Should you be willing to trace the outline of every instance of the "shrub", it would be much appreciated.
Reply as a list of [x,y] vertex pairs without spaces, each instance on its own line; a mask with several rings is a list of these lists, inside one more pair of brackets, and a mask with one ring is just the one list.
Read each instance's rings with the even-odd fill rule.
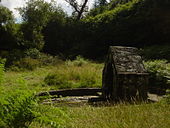
[[166,96],[165,101],[167,104],[170,104],[170,90],[165,91],[167,92]]
[[35,48],[29,48],[31,49],[27,49],[24,53],[25,55],[23,56],[28,57],[35,59],[40,58],[40,54],[41,54],[39,50]]
[[0,128],[19,128],[28,127],[33,120],[35,117],[36,119],[37,112],[35,112],[36,104],[37,104],[36,99],[33,92],[29,90],[28,90],[26,82],[22,79],[18,79],[17,82],[17,86],[9,86],[11,87],[0,86],[0,98]]
[[71,61],[72,60],[67,60],[66,63],[66,65],[71,66],[82,66],[88,63],[88,60],[87,60],[80,56],[77,56],[75,60]]
[[36,128],[38,123],[39,127],[45,127],[43,126],[47,127],[45,126],[52,128],[64,128],[64,126],[67,122],[66,123],[66,119],[68,120],[69,118],[64,109],[63,111],[63,108],[61,108],[49,105],[39,105],[36,110],[39,112],[40,116],[34,120],[34,121],[31,125],[33,128],[35,124],[35,126]]
[[19,128],[28,127],[33,120],[36,116],[36,114],[34,110],[36,102],[35,98],[33,93],[27,90],[23,90],[13,89],[10,91],[5,91],[3,87],[3,90],[1,87],[1,92],[0,107],[0,127],[3,128]]
[[[9,69],[13,71],[31,70],[33,70],[37,68],[38,67],[45,66],[54,65],[61,64],[63,61],[56,56],[54,57],[50,55],[42,53],[39,53],[41,52],[34,50],[36,49],[29,49],[28,51],[24,52],[25,55],[19,58],[13,59],[11,61],[9,65],[9,62],[8,63]],[[9,60],[11,59],[7,60],[9,61]]]
[[24,57],[24,52],[18,49],[16,49],[12,50],[10,53],[9,51],[9,55],[7,57],[7,61],[6,66],[8,67],[12,65],[13,63],[14,62],[19,60]]
[[25,69],[29,70],[33,70],[37,68],[40,64],[40,63],[37,59],[33,59],[29,57],[25,58],[23,58],[17,61],[14,61],[12,66],[11,67],[12,70],[25,70]]
[[33,109],[35,103],[34,100],[32,93],[16,91],[17,92],[13,92],[7,96],[7,95],[2,99],[0,101],[0,107],[1,105],[0,112],[0,127],[8,128],[22,128],[28,126],[36,116],[35,115],[32,109]]
[[44,54],[42,52],[38,60],[40,61],[42,66],[53,65],[61,64],[62,62],[61,58],[60,60],[59,57],[55,56],[52,56],[48,54]]
[[170,46],[168,45],[152,45],[154,46],[145,47],[141,52],[146,60],[149,60],[154,59],[152,60],[157,59],[163,59],[170,60],[170,56],[168,56],[170,53]]
[[168,80],[170,76],[170,64],[168,64],[166,60],[155,60],[153,61],[149,61],[145,62],[145,66],[149,73],[150,73],[149,80],[149,88],[153,88],[160,89],[160,91],[163,90],[165,91],[168,87],[169,85]]

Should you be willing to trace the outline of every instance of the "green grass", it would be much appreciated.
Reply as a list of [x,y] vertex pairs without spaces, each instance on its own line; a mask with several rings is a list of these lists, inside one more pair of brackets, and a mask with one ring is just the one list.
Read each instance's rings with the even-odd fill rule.
[[56,87],[60,89],[65,88],[74,88],[91,87],[101,87],[102,81],[101,83],[102,78],[101,73],[102,75],[102,65],[98,64],[91,64],[91,63],[83,66],[65,65],[61,66],[48,75],[45,79],[45,84],[50,85],[56,85]]
[[170,125],[170,107],[169,105],[159,104],[148,104],[142,103],[144,104],[136,105],[127,105],[123,104],[107,107],[108,106],[99,107],[95,107],[85,106],[78,108],[72,108],[69,112],[72,121],[68,123],[68,127],[77,128],[168,128]]
[[66,112],[67,110],[67,108],[58,108],[54,106],[50,105],[41,105],[41,104],[37,107],[37,111],[39,114],[39,116],[33,121],[29,127],[30,128],[64,128],[62,127],[66,126],[67,122],[65,121],[68,121],[70,119]]
[[[92,106],[88,105],[84,105],[80,107],[67,107],[69,106],[61,107],[55,107],[55,104],[47,105],[40,104],[36,104],[34,112],[35,110],[36,117],[30,125],[29,128],[64,128],[62,127],[71,128],[169,128],[170,124],[170,105],[167,103],[160,102],[162,103],[154,103],[146,104],[148,103],[134,104],[128,104],[122,103],[114,105]],[[102,74],[103,64],[98,64],[82,60],[77,61],[67,61],[66,63],[54,66],[47,66],[36,69],[32,71],[23,71],[19,72],[9,71],[5,72],[5,74],[3,82],[3,86],[4,92],[8,95],[6,92],[16,89],[23,90],[31,90],[36,93],[41,91],[45,91],[55,89],[57,89],[61,87],[66,88],[65,84],[61,85],[60,84],[48,85],[44,81],[46,77],[50,74],[56,74],[63,77],[61,79],[65,79],[68,83],[72,83],[70,87],[72,88],[77,87],[101,87],[101,80]],[[88,78],[89,81],[94,80],[94,84],[88,83]],[[166,68],[169,69],[169,67]]]
[[[69,63],[53,66],[47,66],[35,69],[34,71],[20,71],[22,72],[7,71],[5,74],[5,79],[4,86],[5,86],[10,89],[11,86],[17,86],[19,81],[24,81],[28,84],[28,88],[32,89],[36,91],[43,91],[61,88],[68,88],[91,87],[101,87],[102,73],[103,64],[96,64],[89,62],[89,63],[81,65],[82,66],[71,64],[67,64]],[[61,81],[59,81],[55,80],[55,78],[47,77],[51,75],[62,77],[58,79]],[[50,82],[48,81],[53,81],[51,82],[55,84],[49,84]],[[57,84],[56,86],[55,81],[60,84]],[[45,80],[45,78],[47,79],[49,80]]]

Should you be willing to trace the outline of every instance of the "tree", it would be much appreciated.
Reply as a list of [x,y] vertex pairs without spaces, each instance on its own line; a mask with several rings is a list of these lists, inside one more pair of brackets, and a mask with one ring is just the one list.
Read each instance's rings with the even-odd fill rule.
[[26,7],[20,8],[18,9],[23,20],[24,21],[21,27],[21,35],[22,35],[24,39],[24,43],[22,40],[20,43],[20,45],[27,49],[31,48],[35,48],[39,50],[42,50],[43,47],[45,42],[44,43],[44,38],[42,32],[43,29],[46,25],[50,19],[52,14],[55,10],[55,3],[53,2],[49,3],[44,1],[45,0],[30,0],[26,3]]
[[3,6],[0,6],[0,24],[1,26],[5,24],[12,23],[14,18],[13,17],[12,12],[7,8]]
[[88,11],[88,9],[87,4],[88,0],[83,0],[81,4],[77,4],[79,3],[75,0],[65,0],[66,2],[70,4],[74,11],[73,12],[73,16],[77,17],[76,18],[76,20],[80,20],[82,18],[83,14],[84,13]]
[[[67,37],[69,36],[70,37],[73,32],[73,28],[70,33],[69,30],[71,23],[70,24],[69,19],[65,13],[64,11],[59,8],[52,14],[51,18],[45,27],[44,26],[43,32],[45,43],[43,50],[44,51],[51,54],[56,55],[57,55],[61,53],[63,54],[63,52],[68,51],[71,40]],[[69,39],[69,44],[68,42]]]
[[0,43],[1,41],[0,45],[0,49],[7,50],[11,49],[14,45],[16,45],[15,31],[14,24],[14,18],[11,11],[7,8],[3,6],[0,6]]
[[107,4],[107,0],[99,0],[95,1],[95,2],[97,6],[98,7],[105,6]]

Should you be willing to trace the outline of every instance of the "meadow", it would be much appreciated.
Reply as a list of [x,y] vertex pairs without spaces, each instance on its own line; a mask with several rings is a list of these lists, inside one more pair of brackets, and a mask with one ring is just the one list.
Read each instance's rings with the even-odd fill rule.
[[[100,63],[92,62],[79,57],[75,60],[71,60],[63,61],[59,63],[54,65],[38,67],[32,71],[28,70],[23,70],[17,71],[9,69],[3,72],[3,64],[1,64],[0,82],[1,84],[1,95],[0,105],[4,107],[0,107],[0,126],[6,128],[16,128],[20,127],[39,128],[64,128],[62,127],[71,128],[141,128],[168,128],[170,124],[170,105],[169,97],[164,99],[157,103],[142,102],[140,103],[132,103],[132,104],[124,102],[117,104],[105,103],[98,105],[92,105],[88,104],[80,106],[71,107],[67,106],[59,107],[52,103],[47,105],[41,103],[41,100],[35,96],[38,92],[45,91],[63,89],[68,88],[101,87],[102,79],[102,71],[104,64]],[[163,60],[156,60],[154,61],[149,61],[145,62],[146,68],[152,73],[152,77],[159,82],[164,82],[164,76],[169,77],[170,65],[167,61]]]

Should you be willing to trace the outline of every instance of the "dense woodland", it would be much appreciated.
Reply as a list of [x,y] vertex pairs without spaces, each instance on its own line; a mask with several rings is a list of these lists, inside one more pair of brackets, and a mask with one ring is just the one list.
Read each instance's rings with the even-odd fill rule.
[[97,1],[94,6],[90,11],[83,13],[79,19],[77,19],[78,15],[79,14],[75,13],[69,17],[60,7],[56,6],[55,2],[48,3],[43,0],[30,0],[24,8],[18,8],[23,21],[20,23],[15,23],[13,15],[11,11],[6,7],[0,6],[0,18],[1,16],[0,25],[0,48],[2,57],[6,57],[10,56],[10,59],[22,58],[25,52],[27,53],[34,52],[35,55],[38,51],[46,53],[63,57],[64,59],[69,58],[73,58],[78,55],[88,58],[93,59],[100,59],[105,56],[110,45],[115,45],[134,46],[139,48],[143,48],[147,46],[156,45],[168,45],[170,38],[169,33],[170,35],[170,7],[170,2],[167,0],[113,0],[109,2],[101,0]]

